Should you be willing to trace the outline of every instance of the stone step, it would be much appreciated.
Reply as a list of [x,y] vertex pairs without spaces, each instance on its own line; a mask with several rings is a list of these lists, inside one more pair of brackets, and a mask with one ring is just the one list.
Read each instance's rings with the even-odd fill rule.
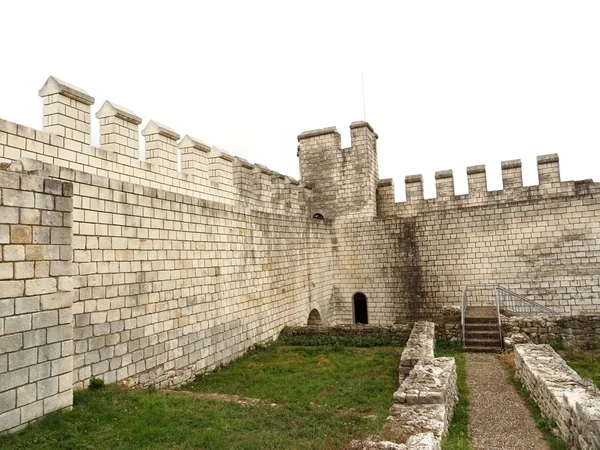
[[469,328],[465,328],[465,336],[479,337],[486,338],[498,338],[498,329],[497,327],[493,329]]
[[488,335],[484,336],[478,335],[472,335],[466,334],[465,336],[465,340],[467,343],[472,342],[491,342],[495,344],[493,345],[498,345],[500,341],[498,334],[494,335]]
[[497,317],[497,308],[494,306],[468,306],[466,312],[467,317]]
[[465,351],[463,352],[474,353],[498,353],[502,350],[501,349],[498,345],[498,347],[489,347],[469,346],[465,346],[463,350]]
[[468,317],[468,315],[465,319],[465,323],[468,324],[489,324],[493,323],[497,324],[499,322],[498,321],[497,317]]
[[470,338],[466,337],[465,340],[465,345],[468,347],[472,346],[477,347],[500,347],[500,341],[497,337],[494,339],[484,339]]
[[498,332],[498,327],[497,323],[495,324],[465,324],[465,331],[493,331]]

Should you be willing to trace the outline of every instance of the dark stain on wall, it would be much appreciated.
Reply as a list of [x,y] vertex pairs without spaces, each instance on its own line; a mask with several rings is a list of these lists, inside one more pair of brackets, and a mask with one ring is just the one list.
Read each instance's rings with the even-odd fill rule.
[[411,319],[415,319],[420,317],[422,312],[422,302],[424,298],[423,282],[422,277],[422,268],[420,262],[416,225],[415,221],[400,223],[399,233],[397,239],[398,253],[400,257],[401,264],[398,271],[399,281],[403,288],[405,303],[406,318]]

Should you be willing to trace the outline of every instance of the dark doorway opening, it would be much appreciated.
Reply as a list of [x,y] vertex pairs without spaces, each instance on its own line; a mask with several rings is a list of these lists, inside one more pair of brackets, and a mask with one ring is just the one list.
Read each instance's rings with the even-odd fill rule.
[[307,325],[311,325],[318,326],[322,324],[321,317],[319,312],[317,309],[313,309],[310,313],[308,319]]
[[363,293],[357,292],[359,293],[354,294],[353,298],[354,320],[355,323],[368,324],[367,299],[367,297]]

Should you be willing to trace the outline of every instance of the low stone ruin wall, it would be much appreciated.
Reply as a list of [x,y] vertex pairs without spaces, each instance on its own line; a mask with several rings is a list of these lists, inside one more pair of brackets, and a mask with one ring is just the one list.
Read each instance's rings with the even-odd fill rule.
[[454,358],[434,358],[435,326],[432,322],[416,322],[413,328],[402,355],[399,370],[400,386],[394,394],[394,403],[390,410],[390,414],[379,435],[380,441],[355,442],[350,448],[359,449],[436,450],[440,449],[441,440],[446,433],[451,422],[455,405],[457,401],[457,381],[456,364]]
[[408,438],[405,444],[400,444],[389,441],[353,441],[348,448],[348,450],[441,450],[441,445],[431,432],[416,434]]
[[403,436],[417,434],[425,430],[433,433],[436,440],[440,441],[447,432],[453,416],[454,407],[457,401],[457,385],[456,364],[454,358],[444,357],[419,361],[394,394],[394,404],[391,409],[391,415],[387,420],[382,431],[381,436],[387,439],[393,440]]
[[600,395],[595,390],[590,380],[583,380],[549,345],[523,344],[517,344],[514,351],[517,373],[524,385],[545,415],[550,419],[554,421],[561,435],[569,444],[571,448],[582,450],[600,450]]
[[577,315],[569,316],[557,315],[553,316],[551,315],[531,317],[524,317],[520,316],[508,317],[502,319],[502,327],[504,335],[521,334],[525,335],[534,343],[543,343],[545,344],[560,341],[571,342],[579,344],[590,342],[596,342],[600,341],[600,314],[594,314],[592,315]]
[[416,322],[413,327],[401,357],[399,369],[400,383],[402,383],[404,379],[411,371],[420,360],[432,360],[434,357],[435,333],[435,326],[432,322]]
[[[307,326],[286,327],[282,332],[282,335],[295,336],[328,336],[333,337],[356,336],[360,336],[381,337],[389,339],[393,342],[401,345],[405,345],[408,339],[414,324],[412,323],[404,323],[385,326],[387,325],[372,325],[352,324],[346,325],[324,326],[313,325]],[[435,323],[435,340],[460,341],[462,334],[460,320],[460,316],[458,319],[450,318],[444,318]]]
[[459,316],[458,320],[452,321],[445,321],[440,323],[436,323],[435,330],[435,336],[436,340],[448,341],[455,342],[460,342],[462,339],[462,330]]
[[388,339],[400,345],[404,345],[407,341],[411,332],[412,324],[398,324],[386,326],[380,325],[371,325],[353,324],[351,325],[321,326],[309,326],[287,327],[282,331],[281,335],[294,336],[322,336],[335,337],[358,336],[380,337]]
[[430,319],[430,320],[436,324],[435,333],[436,340],[440,340],[456,342],[460,342],[462,339],[461,310],[459,306],[446,306],[441,308],[441,315]]

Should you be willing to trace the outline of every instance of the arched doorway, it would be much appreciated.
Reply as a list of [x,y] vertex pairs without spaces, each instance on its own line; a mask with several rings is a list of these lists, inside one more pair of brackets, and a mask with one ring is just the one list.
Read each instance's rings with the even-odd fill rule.
[[321,317],[319,312],[317,309],[313,309],[310,313],[308,318],[307,325],[311,326],[309,325],[317,326],[322,324]]
[[353,303],[354,323],[368,324],[368,320],[367,299],[366,295],[360,292],[353,295]]

